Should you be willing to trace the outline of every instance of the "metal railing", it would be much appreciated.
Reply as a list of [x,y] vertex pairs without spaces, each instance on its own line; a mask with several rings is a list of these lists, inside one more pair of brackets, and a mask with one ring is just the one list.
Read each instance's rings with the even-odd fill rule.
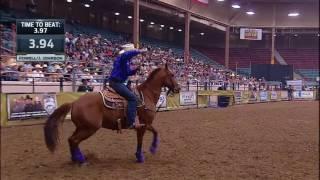
[[[76,92],[78,87],[82,84],[82,79],[88,79],[88,84],[86,85],[93,87],[93,91],[98,91],[103,89],[108,83],[108,78],[104,75],[83,74],[75,73],[33,73],[31,72],[27,73],[23,73],[16,71],[3,71],[1,75],[1,92],[6,93],[26,92],[30,93],[43,92]],[[282,90],[288,88],[280,83],[257,82],[254,82],[255,85],[250,85],[249,81],[231,82],[220,80],[213,80],[202,82],[196,81],[192,82],[178,81],[181,86],[183,91],[213,90],[244,90],[242,91],[251,90],[257,91],[264,90]],[[133,86],[140,84],[143,80],[135,80],[131,81]],[[305,86],[305,88],[312,89],[318,88],[318,84]]]

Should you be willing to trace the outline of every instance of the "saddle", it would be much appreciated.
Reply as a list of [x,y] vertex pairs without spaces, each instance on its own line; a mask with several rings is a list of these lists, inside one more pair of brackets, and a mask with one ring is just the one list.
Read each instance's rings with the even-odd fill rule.
[[[123,97],[119,95],[116,91],[109,86],[108,85],[105,89],[99,92],[101,94],[105,107],[111,109],[126,109],[127,107],[127,100]],[[140,107],[144,105],[144,99],[143,94],[136,89],[133,90],[133,91],[137,98],[138,104],[137,108],[138,107]]]

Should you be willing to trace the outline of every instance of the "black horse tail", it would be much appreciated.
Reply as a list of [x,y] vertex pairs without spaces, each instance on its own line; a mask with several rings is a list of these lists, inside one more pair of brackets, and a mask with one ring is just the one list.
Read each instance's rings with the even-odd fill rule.
[[59,140],[59,133],[58,126],[61,125],[65,118],[67,114],[70,110],[72,106],[72,103],[65,103],[55,110],[48,118],[44,126],[44,135],[47,148],[52,152],[54,152],[56,148],[57,143]]

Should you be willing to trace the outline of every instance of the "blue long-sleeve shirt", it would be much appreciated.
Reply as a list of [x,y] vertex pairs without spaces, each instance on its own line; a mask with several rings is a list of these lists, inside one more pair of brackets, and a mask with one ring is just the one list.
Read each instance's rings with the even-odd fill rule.
[[136,70],[132,70],[130,67],[130,63],[132,58],[137,55],[140,54],[140,51],[135,50],[131,50],[124,53],[117,57],[115,61],[114,62],[112,71],[109,79],[113,79],[118,81],[121,82],[125,82],[128,78],[130,76],[135,74],[136,72]]

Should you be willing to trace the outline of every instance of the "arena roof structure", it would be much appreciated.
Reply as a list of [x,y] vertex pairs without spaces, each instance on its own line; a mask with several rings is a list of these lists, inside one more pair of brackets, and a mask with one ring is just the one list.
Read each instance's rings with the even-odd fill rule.
[[[319,1],[315,0],[296,0],[292,1],[288,0],[240,0],[236,1],[232,0],[216,1],[218,0],[209,0],[207,5],[196,3],[187,3],[183,0],[161,0],[157,2],[188,11],[195,15],[215,21],[215,22],[230,26],[241,26],[264,27],[312,27],[310,28],[319,27]],[[291,17],[287,15],[290,13],[298,13],[300,16]],[[231,8],[235,3],[241,8]],[[248,11],[253,11],[255,14],[247,14]]]

